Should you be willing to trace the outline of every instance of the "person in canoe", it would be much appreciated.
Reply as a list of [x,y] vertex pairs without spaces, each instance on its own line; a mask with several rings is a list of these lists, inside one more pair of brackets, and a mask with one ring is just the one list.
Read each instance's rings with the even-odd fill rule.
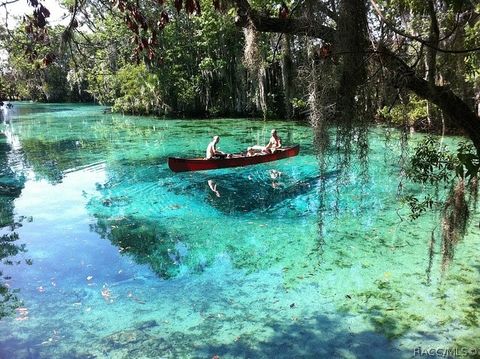
[[208,145],[206,152],[206,159],[215,159],[230,158],[231,155],[230,155],[218,150],[216,147],[220,139],[219,136],[214,136],[212,140]]
[[248,147],[245,155],[248,157],[256,156],[260,154],[261,154],[261,152],[255,148],[255,146],[251,147]]
[[267,153],[273,153],[278,149],[282,147],[281,139],[278,135],[276,130],[272,128],[271,133],[271,137],[268,144],[265,147],[265,151],[266,149]]
[[257,145],[250,147],[248,147],[247,152],[247,157],[248,157],[260,154],[271,154],[275,152],[277,150],[282,147],[281,139],[278,135],[276,130],[272,128],[271,133],[271,137],[267,145],[265,146],[261,146]]

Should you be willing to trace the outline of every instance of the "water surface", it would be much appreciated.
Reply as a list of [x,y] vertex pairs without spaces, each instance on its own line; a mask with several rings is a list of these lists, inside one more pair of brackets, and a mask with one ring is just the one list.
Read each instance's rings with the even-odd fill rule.
[[[447,263],[442,255],[439,215],[430,214],[414,222],[408,221],[408,208],[397,199],[400,177],[398,132],[377,127],[371,130],[368,173],[355,159],[345,173],[340,173],[329,160],[326,171],[320,173],[310,128],[291,122],[268,122],[236,119],[214,120],[171,120],[104,114],[98,106],[17,103],[0,128],[0,212],[1,234],[18,234],[7,263],[0,266],[8,293],[16,296],[0,320],[0,358],[210,358],[216,355],[222,358],[340,357],[349,358],[412,358],[415,348],[480,348],[478,308],[480,300],[478,250],[480,243],[479,213],[475,211],[465,239],[455,247],[455,258]],[[233,152],[267,140],[270,128],[275,127],[285,143],[301,143],[301,153],[295,158],[243,168],[175,174],[165,164],[169,156],[201,156],[212,135],[220,135],[220,149]],[[421,189],[405,182],[406,192],[418,194]]]

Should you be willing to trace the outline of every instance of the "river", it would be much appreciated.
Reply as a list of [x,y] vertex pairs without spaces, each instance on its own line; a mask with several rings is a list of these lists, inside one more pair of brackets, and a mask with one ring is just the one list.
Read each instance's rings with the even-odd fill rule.
[[[326,170],[320,173],[310,127],[293,122],[228,119],[211,120],[163,119],[105,114],[100,106],[71,104],[41,104],[17,102],[0,123],[0,233],[3,237],[0,296],[6,299],[0,311],[0,358],[295,358],[409,358],[429,351],[429,357],[441,356],[448,350],[480,355],[480,265],[478,258],[480,235],[478,210],[472,214],[466,237],[456,245],[454,258],[447,261],[442,253],[439,213],[430,213],[412,222],[408,218],[409,208],[399,200],[398,189],[401,180],[407,193],[418,194],[421,189],[401,178],[399,132],[378,126],[369,131],[368,168],[353,157],[345,172],[336,171],[334,148],[327,155]],[[220,135],[220,150],[234,152],[268,140],[270,129],[275,127],[285,144],[300,143],[301,151],[298,157],[249,167],[177,174],[168,170],[168,156],[202,156],[212,135]],[[411,147],[421,136],[411,135]]]

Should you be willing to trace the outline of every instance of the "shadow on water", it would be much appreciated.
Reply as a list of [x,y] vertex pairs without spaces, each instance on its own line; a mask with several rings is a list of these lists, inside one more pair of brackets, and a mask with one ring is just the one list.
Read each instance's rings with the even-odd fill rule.
[[203,357],[212,357],[217,355],[221,358],[309,358],[336,358],[343,357],[366,358],[399,358],[409,356],[413,353],[413,349],[402,351],[394,347],[390,341],[380,334],[370,330],[352,333],[343,321],[348,318],[344,317],[339,320],[335,320],[325,315],[319,315],[308,321],[296,321],[292,324],[270,323],[266,325],[274,334],[266,340],[256,340],[252,338],[245,339],[240,337],[232,343],[224,344],[204,345],[197,350]]
[[14,208],[13,201],[20,196],[24,186],[25,178],[14,173],[9,166],[9,158],[11,154],[11,148],[6,139],[6,136],[0,132],[0,199],[1,203],[0,210],[0,228],[13,224],[13,214]]
[[[468,310],[466,317],[467,323],[468,325],[477,326],[477,328],[480,321],[480,286],[476,286],[478,287],[471,289],[468,293],[468,294],[472,300],[470,304],[470,310]],[[480,275],[480,265],[476,265],[478,266],[474,266],[474,267],[478,272]]]
[[[292,286],[300,281],[295,273],[309,271],[313,274],[320,266],[317,250],[313,249],[300,247],[287,252],[285,248],[291,246],[290,242],[277,241],[267,244],[262,242],[262,246],[268,246],[269,250],[264,250],[252,255],[252,250],[256,247],[247,241],[228,236],[216,241],[213,247],[211,243],[211,236],[186,234],[170,228],[156,221],[152,221],[134,216],[110,217],[96,214],[96,224],[91,225],[91,230],[97,232],[101,237],[109,240],[114,246],[118,247],[120,253],[131,257],[138,264],[147,265],[160,278],[167,280],[175,278],[184,274],[199,274],[211,267],[219,257],[226,256],[231,259],[233,266],[237,269],[254,272],[274,266],[283,265],[290,269],[285,275],[284,286]],[[308,264],[295,258],[304,258],[306,254],[311,257]]]
[[[3,266],[9,266],[21,264],[22,260],[17,259],[19,255],[26,252],[26,248],[25,244],[18,244],[14,243],[19,239],[17,232],[11,232],[13,233],[5,234],[0,236],[0,261]],[[18,296],[19,291],[10,287],[9,282],[12,277],[5,276],[0,269],[0,320],[4,317],[13,315],[16,309],[22,305],[22,303]],[[18,312],[20,320],[28,315],[28,311],[22,310]],[[31,264],[30,260],[26,259],[25,264]]]
[[189,181],[187,186],[174,188],[173,191],[178,194],[183,193],[199,194],[208,204],[226,214],[246,213],[256,211],[266,211],[274,208],[288,201],[312,192],[316,192],[321,181],[327,181],[336,175],[338,171],[333,171],[329,172],[323,176],[311,176],[298,180],[275,170],[271,170],[267,173],[256,176],[246,175],[230,174],[211,176],[204,175],[198,178],[194,181]]
[[[371,330],[366,330],[353,332],[348,325],[348,316],[330,317],[322,314],[309,319],[276,321],[260,318],[248,320],[249,330],[213,316],[199,324],[190,328],[188,332],[165,333],[158,322],[154,320],[137,324],[130,328],[116,332],[104,337],[89,348],[81,349],[76,354],[71,353],[64,358],[91,358],[96,356],[92,352],[103,352],[115,357],[119,355],[126,358],[142,357],[153,358],[159,357],[172,358],[185,358],[189,357],[208,358],[375,358],[412,358],[415,348],[397,348],[394,342]],[[40,358],[39,349],[31,347],[30,358]]]
[[[466,293],[469,299],[468,306],[465,307],[460,315],[462,318],[462,324],[466,326],[479,329],[480,319],[480,289],[479,282],[477,281]],[[463,335],[455,339],[455,347],[467,349],[470,355],[462,355],[465,357],[480,359],[480,352],[479,347],[480,337],[477,332],[473,335]],[[474,265],[473,267],[480,276],[480,265]]]
[[[0,350],[2,357],[18,357],[19,352],[24,353],[20,357],[33,359],[48,357],[77,358],[97,358],[99,353],[111,357],[134,358],[185,358],[189,357],[204,358],[363,358],[408,358],[413,356],[415,347],[400,349],[383,336],[370,330],[352,332],[345,323],[346,317],[333,319],[325,315],[319,315],[314,318],[289,324],[260,320],[253,320],[248,323],[257,329],[246,333],[239,328],[225,328],[225,322],[213,318],[191,328],[189,332],[181,332],[165,333],[158,322],[154,320],[139,323],[133,327],[113,333],[102,338],[94,337],[88,347],[64,348],[34,345],[43,338],[17,339],[13,342],[6,342],[4,348]],[[274,332],[272,336],[265,336],[265,332]],[[13,351],[8,348],[23,348],[19,351]]]

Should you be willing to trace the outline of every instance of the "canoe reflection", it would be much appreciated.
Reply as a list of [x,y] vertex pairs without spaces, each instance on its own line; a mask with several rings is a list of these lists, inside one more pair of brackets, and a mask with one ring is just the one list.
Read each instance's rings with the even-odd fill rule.
[[230,176],[220,176],[214,179],[207,179],[208,187],[205,199],[211,206],[225,213],[260,211],[276,207],[278,205],[286,205],[285,202],[310,193],[315,193],[320,182],[334,175],[334,171],[325,176],[313,176],[300,180],[296,180],[276,170],[270,170],[267,175],[260,178],[249,176],[247,178],[235,179]]
[[207,182],[209,187],[214,194],[218,197],[220,197],[220,194],[218,190],[217,189],[217,185],[213,180],[209,179]]

